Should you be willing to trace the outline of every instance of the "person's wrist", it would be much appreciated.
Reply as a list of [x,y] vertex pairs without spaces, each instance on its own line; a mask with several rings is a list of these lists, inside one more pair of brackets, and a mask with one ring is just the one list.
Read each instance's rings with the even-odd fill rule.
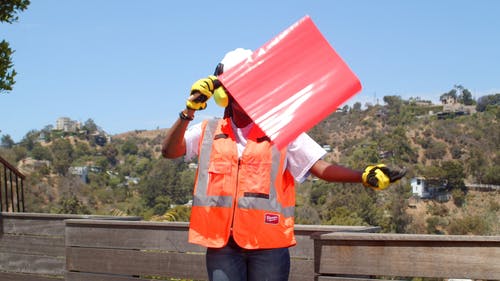
[[179,113],[179,118],[182,120],[188,121],[192,121],[194,118],[194,110],[186,108],[187,109],[185,109]]

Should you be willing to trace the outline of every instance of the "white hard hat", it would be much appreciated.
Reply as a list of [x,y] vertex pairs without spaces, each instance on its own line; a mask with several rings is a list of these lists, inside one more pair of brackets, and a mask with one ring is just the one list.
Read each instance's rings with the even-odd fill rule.
[[[238,48],[225,54],[224,58],[222,60],[217,66],[214,75],[218,76],[219,75],[251,56],[253,52],[248,49]],[[217,104],[222,107],[227,107],[229,103],[229,98],[223,87],[220,87],[214,91],[214,99]]]
[[225,54],[224,58],[222,59],[221,64],[223,64],[223,70],[226,71],[251,56],[253,52],[248,49],[238,48],[236,49],[231,51]]

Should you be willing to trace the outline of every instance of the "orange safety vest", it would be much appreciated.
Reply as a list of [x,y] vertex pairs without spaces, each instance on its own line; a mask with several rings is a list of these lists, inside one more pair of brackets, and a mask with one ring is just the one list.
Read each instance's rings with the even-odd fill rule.
[[285,166],[286,148],[281,152],[271,144],[270,140],[257,126],[253,127],[249,133],[246,147],[239,159],[235,138],[230,119],[213,119],[203,123],[199,147],[199,163],[196,175],[189,233],[189,242],[207,247],[218,248],[225,246],[231,234],[238,245],[243,248],[250,249],[259,249],[288,247],[296,244],[294,233],[294,218],[295,196],[294,179]]

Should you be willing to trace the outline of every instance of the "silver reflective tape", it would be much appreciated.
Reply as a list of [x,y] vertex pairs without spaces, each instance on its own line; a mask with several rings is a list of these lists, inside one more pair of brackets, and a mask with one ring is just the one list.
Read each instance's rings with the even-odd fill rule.
[[238,205],[239,208],[248,209],[252,209],[268,211],[276,212],[280,213],[285,217],[294,217],[294,206],[285,208],[275,200],[269,200],[264,198],[248,197],[239,198]]
[[279,170],[278,171],[279,167],[281,158],[281,154],[279,150],[274,146],[271,147],[272,151],[272,164],[270,174],[271,172],[270,178],[271,182],[269,183],[270,187],[270,200],[277,200],[277,195],[276,188],[275,184],[277,177],[281,176],[281,174]]
[[194,196],[193,201],[193,206],[210,207],[225,207],[229,208],[232,207],[232,196]]
[[197,184],[195,197],[199,197],[206,196],[208,187],[208,179],[209,181],[208,169],[210,160],[210,156],[212,151],[213,137],[219,121],[219,119],[209,119],[206,126],[201,144],[199,159],[199,163],[197,177]]

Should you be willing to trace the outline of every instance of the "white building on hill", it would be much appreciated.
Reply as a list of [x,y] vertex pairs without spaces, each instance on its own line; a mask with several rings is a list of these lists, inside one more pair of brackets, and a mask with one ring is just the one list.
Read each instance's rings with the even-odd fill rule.
[[431,196],[426,184],[425,178],[421,177],[415,177],[410,180],[411,188],[412,186],[412,191],[413,195],[415,195],[421,198],[427,198]]
[[56,130],[58,130],[66,132],[76,132],[79,128],[80,130],[80,123],[71,119],[67,117],[61,117],[56,120]]

